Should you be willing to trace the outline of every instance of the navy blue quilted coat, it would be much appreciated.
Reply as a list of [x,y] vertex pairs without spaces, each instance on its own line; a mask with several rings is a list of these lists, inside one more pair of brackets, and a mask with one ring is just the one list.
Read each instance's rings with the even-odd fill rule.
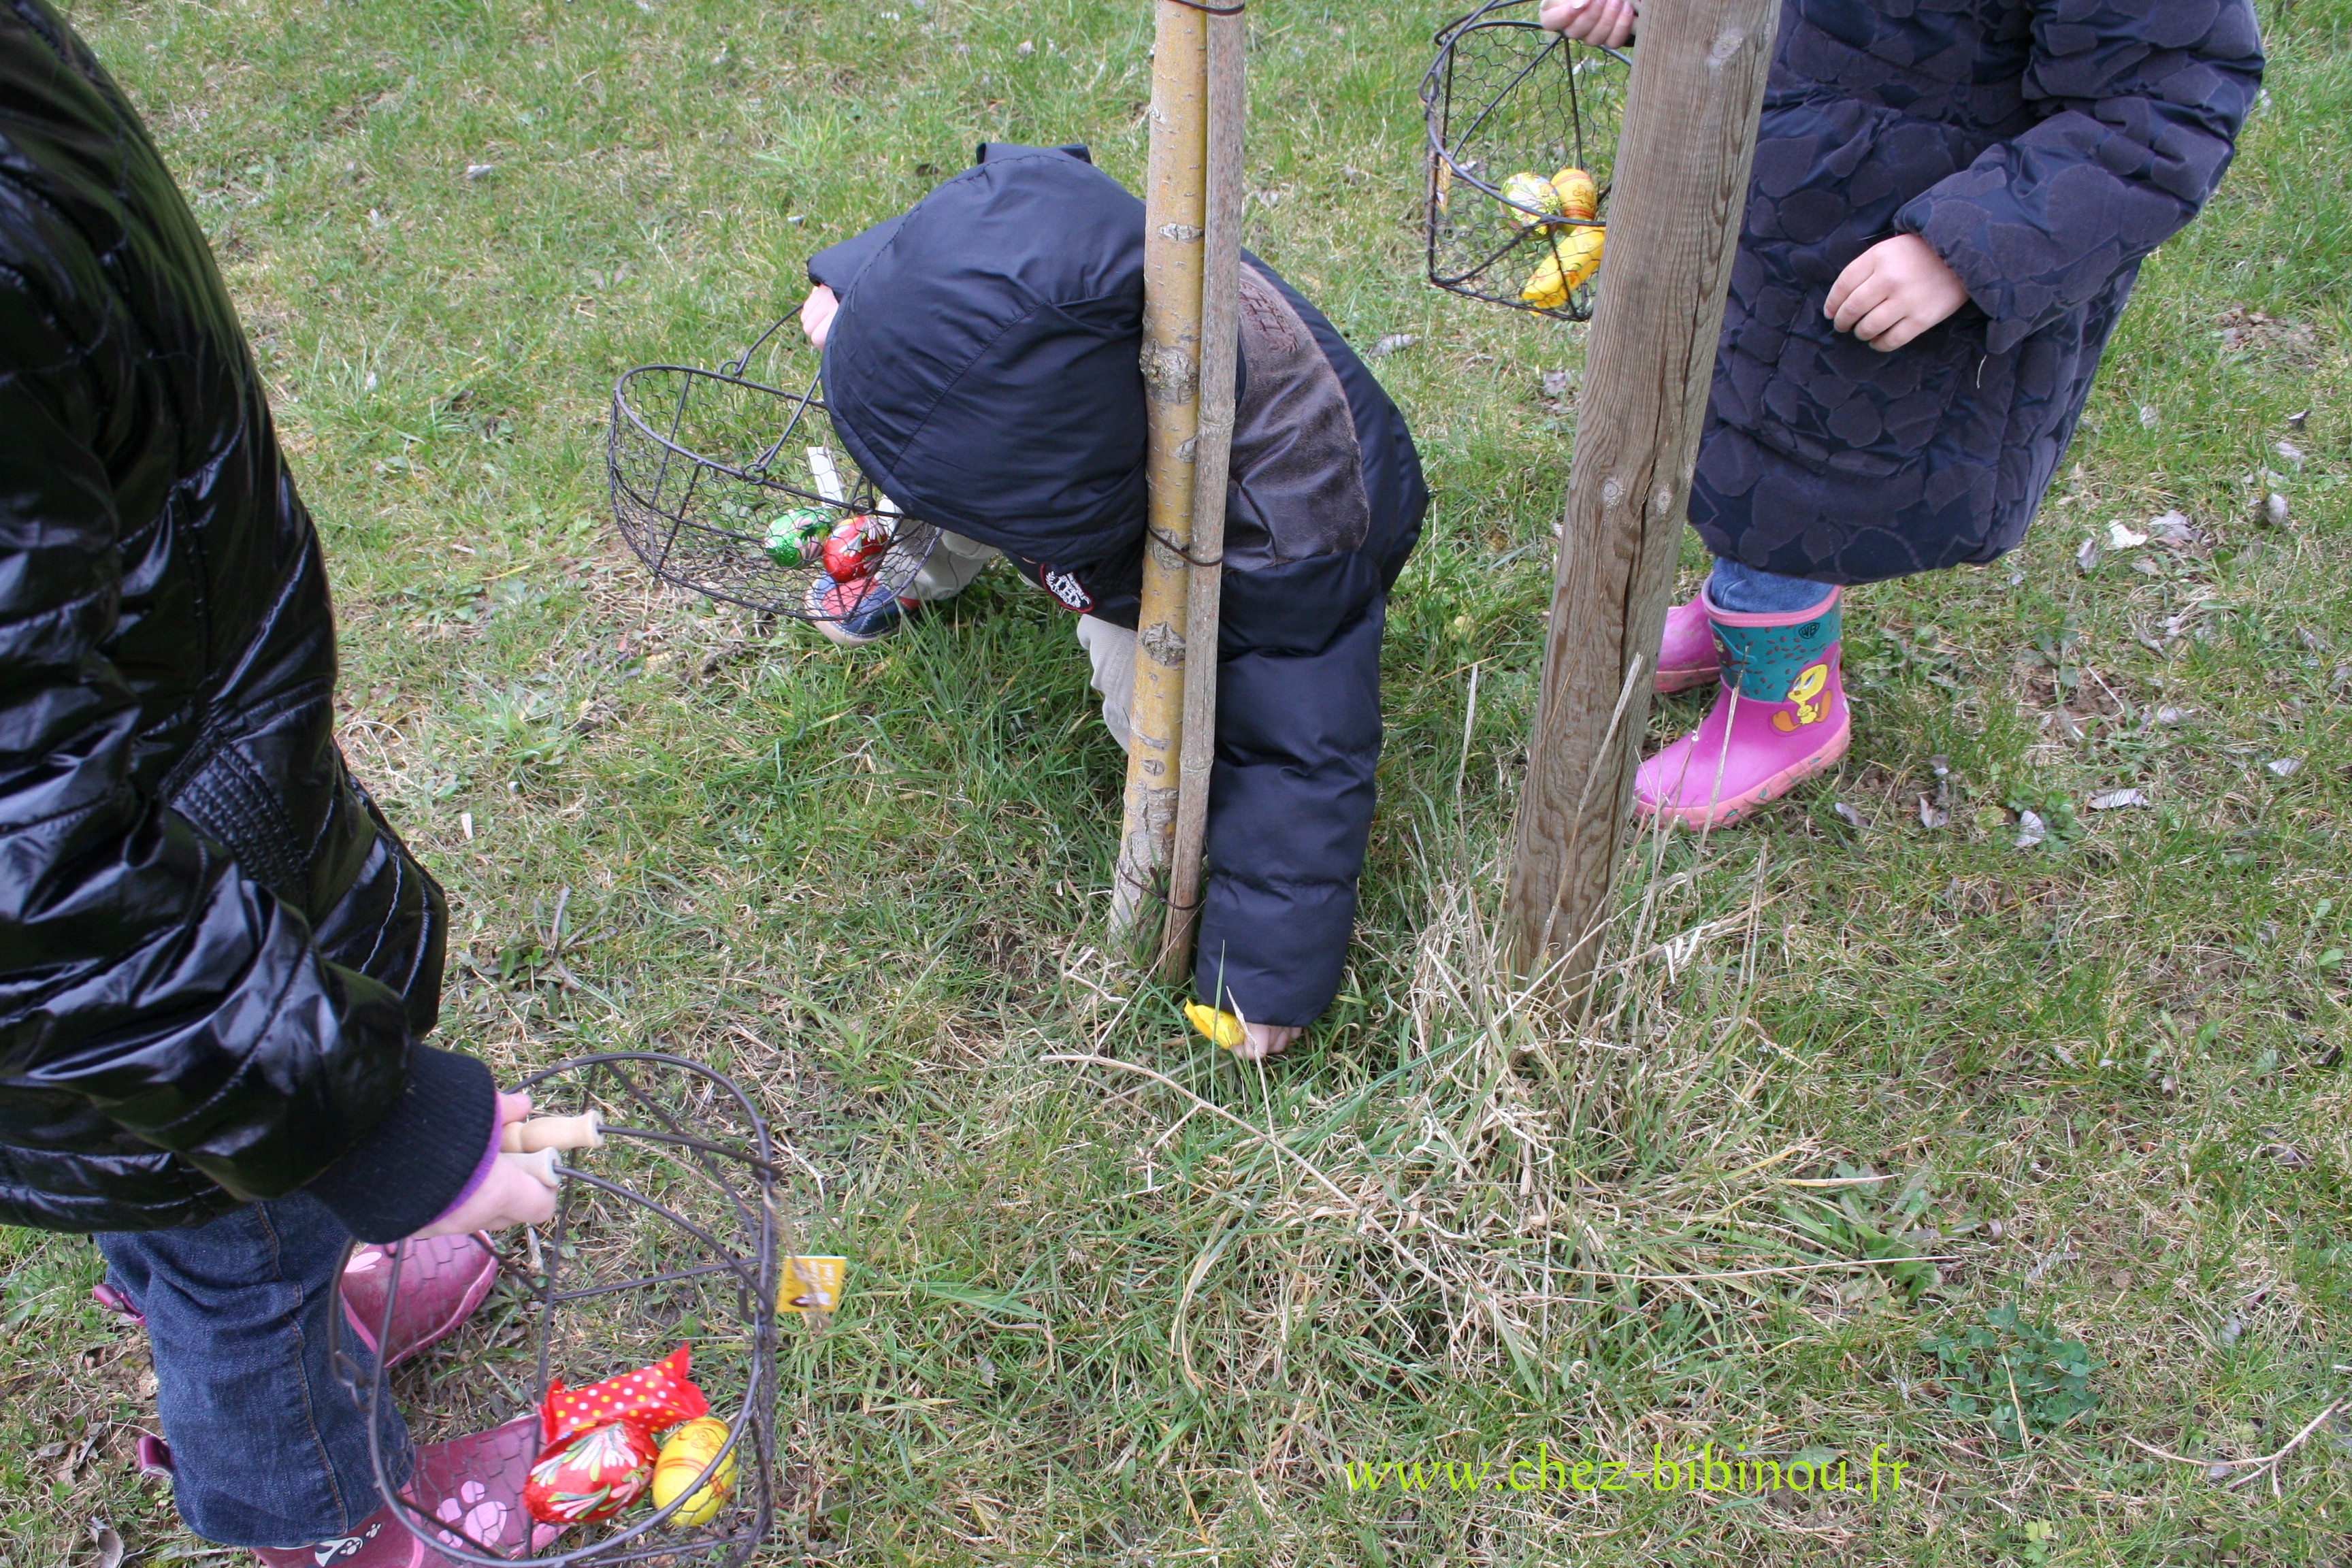
[[[1757,568],[1827,583],[1864,583],[1994,558],[2020,542],[2077,422],[2100,356],[2145,258],[2191,220],[2217,186],[2259,86],[2263,58],[2249,0],[1786,0],[1691,501],[1690,518],[1711,552]],[[1966,282],[1971,303],[1904,348],[1884,354],[1830,327],[1822,305],[1838,273],[1869,247],[1898,232],[1920,235]]]

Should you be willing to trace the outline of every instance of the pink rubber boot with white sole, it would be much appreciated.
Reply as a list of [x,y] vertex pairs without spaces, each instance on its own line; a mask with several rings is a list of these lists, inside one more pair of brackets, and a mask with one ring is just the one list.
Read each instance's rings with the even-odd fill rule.
[[1654,689],[1663,695],[1679,692],[1717,679],[1721,670],[1714,637],[1707,616],[1704,592],[1690,601],[1669,608],[1665,620],[1660,654],[1654,679]]
[[1847,752],[1851,725],[1840,674],[1842,638],[1841,590],[1832,586],[1822,601],[1800,612],[1770,614],[1726,613],[1700,595],[1717,647],[1722,688],[1717,705],[1698,729],[1640,765],[1635,785],[1636,809],[1643,816],[1695,828],[1729,826],[1803,781],[1832,767]]

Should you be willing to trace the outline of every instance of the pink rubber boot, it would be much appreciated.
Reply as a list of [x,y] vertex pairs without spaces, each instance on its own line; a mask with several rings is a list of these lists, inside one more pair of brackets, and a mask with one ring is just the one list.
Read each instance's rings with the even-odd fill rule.
[[[495,1284],[499,1262],[486,1233],[477,1233],[404,1242],[400,1300],[394,1308],[387,1342],[379,1348],[376,1338],[390,1285],[390,1248],[374,1243],[356,1247],[341,1279],[341,1294],[347,1324],[371,1351],[380,1351],[387,1367],[398,1365],[455,1331],[480,1305]],[[90,1291],[95,1304],[136,1327],[144,1327],[144,1317],[129,1297],[103,1280]]]
[[428,1520],[416,1521],[430,1536],[420,1534],[387,1504],[364,1519],[351,1536],[286,1550],[255,1549],[261,1568],[454,1568],[457,1561],[437,1548],[516,1558],[541,1552],[563,1532],[561,1528],[537,1523],[526,1511],[520,1497],[541,1436],[538,1418],[526,1415],[498,1428],[417,1448],[406,1497]]
[[1722,669],[1722,691],[1716,707],[1696,732],[1673,743],[1641,765],[1635,785],[1636,808],[1642,815],[1696,828],[1727,826],[1840,761],[1848,748],[1851,721],[1839,675],[1842,637],[1841,590],[1832,587],[1823,600],[1804,611],[1779,614],[1741,614],[1719,610],[1702,594]]
[[380,1350],[386,1368],[397,1365],[455,1331],[479,1306],[497,1280],[498,1260],[486,1235],[477,1233],[401,1242],[400,1286],[384,1345],[379,1347],[376,1341],[391,1285],[392,1247],[370,1243],[355,1248],[341,1279],[341,1295],[347,1323],[372,1352]]
[[1689,602],[1669,607],[1654,681],[1655,690],[1664,695],[1685,690],[1718,678],[1720,666],[1713,635],[1707,617],[1704,591]]
[[521,1500],[524,1484],[542,1442],[538,1416],[525,1415],[497,1428],[417,1448],[408,1497],[447,1528],[435,1531],[437,1544],[511,1557],[539,1552],[567,1528],[537,1522],[528,1514]]

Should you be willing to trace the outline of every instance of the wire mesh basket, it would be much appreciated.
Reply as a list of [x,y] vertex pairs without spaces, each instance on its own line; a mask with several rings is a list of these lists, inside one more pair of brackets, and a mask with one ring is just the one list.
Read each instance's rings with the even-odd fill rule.
[[[1538,0],[1492,0],[1436,34],[1437,54],[1421,85],[1430,157],[1427,199],[1428,275],[1433,284],[1455,293],[1565,321],[1590,320],[1605,225],[1605,211],[1630,61],[1615,50],[1573,42],[1537,24]],[[1587,182],[1553,179],[1580,170]]]
[[606,456],[610,495],[618,531],[658,580],[756,611],[812,621],[845,621],[870,602],[903,592],[918,574],[939,536],[932,525],[900,514],[858,468],[834,436],[818,381],[793,394],[746,377],[751,362],[786,323],[780,321],[719,370],[652,363],[625,372],[614,387]]
[[[415,1471],[404,1486],[379,1418],[367,1421],[377,1487],[403,1525],[444,1558],[488,1568],[604,1568],[651,1559],[737,1568],[766,1537],[777,1509],[774,1418],[779,1313],[834,1305],[810,1297],[812,1266],[836,1260],[796,1258],[796,1240],[822,1206],[822,1183],[771,1134],[751,1100],[727,1078],[697,1063],[655,1051],[581,1057],[524,1079],[537,1114],[600,1114],[602,1145],[562,1155],[556,1218],[503,1248],[498,1290],[456,1342],[464,1373],[428,1386],[416,1368],[395,1373],[336,1350],[337,1369],[366,1413],[400,1408],[414,1446]],[[672,1476],[667,1503],[657,1475],[607,1518],[547,1522],[525,1507],[524,1478],[544,1482],[541,1403],[559,1382],[576,1391],[661,1362],[683,1346],[713,1423],[683,1472]],[[382,1317],[366,1327],[375,1344],[388,1343],[401,1307],[405,1247],[383,1249]],[[838,1293],[837,1271],[820,1288]]]

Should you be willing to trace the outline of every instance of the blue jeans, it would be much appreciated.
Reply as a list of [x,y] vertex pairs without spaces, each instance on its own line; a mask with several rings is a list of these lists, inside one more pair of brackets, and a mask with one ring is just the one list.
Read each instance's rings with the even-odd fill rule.
[[1708,596],[1720,610],[1748,614],[1789,614],[1814,608],[1830,594],[1830,585],[1753,569],[1728,558],[1716,557],[1708,585]]
[[[329,1315],[341,1311],[338,1266],[349,1234],[322,1203],[299,1194],[247,1206],[195,1227],[99,1235],[110,1281],[145,1315],[158,1384],[157,1401],[165,1439],[173,1452],[175,1505],[192,1533],[233,1547],[293,1548],[344,1537],[383,1506],[369,1461],[365,1425],[351,1394],[332,1376],[326,1350]],[[406,1483],[411,1450],[397,1412],[387,1408],[381,1428],[394,1483]],[[347,1331],[339,1342],[365,1374],[373,1360]]]

